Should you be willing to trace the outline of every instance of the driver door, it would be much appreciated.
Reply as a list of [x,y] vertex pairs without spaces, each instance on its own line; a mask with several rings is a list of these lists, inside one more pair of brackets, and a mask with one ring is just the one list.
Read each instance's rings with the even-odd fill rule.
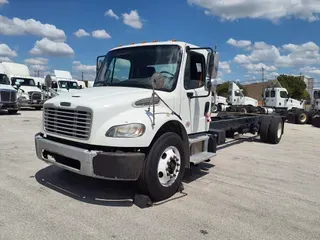
[[182,97],[183,101],[181,107],[183,111],[189,111],[183,115],[187,117],[186,126],[187,132],[188,134],[200,132],[208,130],[209,122],[207,122],[206,113],[210,113],[211,93],[209,96],[197,98],[197,96],[204,96],[208,94],[207,90],[205,89],[206,79],[206,62],[204,55],[199,53],[195,51],[190,51],[187,58],[185,70],[184,81],[185,97]]

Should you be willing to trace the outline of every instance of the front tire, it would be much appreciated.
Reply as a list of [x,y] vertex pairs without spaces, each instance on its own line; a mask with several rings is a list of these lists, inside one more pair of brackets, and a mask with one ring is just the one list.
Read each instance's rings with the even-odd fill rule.
[[8,110],[8,113],[11,115],[17,114],[18,110]]
[[186,155],[184,151],[184,143],[180,136],[173,132],[169,132],[163,134],[155,141],[146,157],[142,172],[138,181],[139,190],[150,197],[154,201],[161,201],[171,197],[177,192],[182,180],[185,171]]

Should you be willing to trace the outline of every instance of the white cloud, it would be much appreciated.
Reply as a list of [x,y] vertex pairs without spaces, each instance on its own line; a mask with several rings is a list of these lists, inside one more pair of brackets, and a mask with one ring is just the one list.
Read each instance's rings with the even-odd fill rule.
[[68,44],[61,42],[54,42],[46,38],[44,38],[41,40],[36,42],[34,46],[30,51],[31,54],[34,55],[53,56],[60,57],[65,57],[72,56],[74,55],[74,51]]
[[39,21],[33,20],[35,19],[30,19],[24,20],[17,18],[10,19],[6,17],[0,15],[0,34],[7,35],[25,35],[27,34],[36,36],[43,37],[50,39],[54,41],[63,41],[67,38],[63,30],[56,28],[56,26],[49,24],[44,24]]
[[232,21],[236,19],[250,18],[255,19],[266,19],[271,21],[276,22],[283,18],[289,18],[293,17],[299,19],[306,20],[311,22],[314,21],[319,20],[320,6],[319,0],[258,0],[222,0],[188,0],[189,5],[196,5],[205,9],[205,14],[207,15],[211,14],[212,15],[217,16],[224,20]]
[[0,62],[12,62],[12,60],[10,58],[6,57],[0,56]]
[[320,75],[320,67],[303,67],[305,68],[301,68],[300,70],[303,74],[307,73],[308,74]]
[[75,36],[79,38],[83,37],[90,36],[90,33],[86,32],[84,29],[81,29],[77,30],[74,34]]
[[9,4],[9,1],[7,0],[0,0],[0,7],[1,7],[6,4]]
[[48,60],[47,58],[43,58],[39,57],[40,58],[32,58],[26,59],[23,61],[27,64],[34,65],[46,65],[48,64]]
[[92,36],[95,38],[102,39],[109,39],[112,37],[104,30],[96,30],[92,32]]
[[226,73],[231,73],[231,69],[229,63],[226,61],[222,61],[220,62],[219,63],[219,69],[220,69]]
[[94,65],[87,65],[83,64],[79,61],[74,61],[73,64],[73,69],[79,72],[82,72],[92,74],[96,72],[96,66]]
[[105,12],[105,16],[113,17],[114,18],[118,20],[120,18],[112,11],[114,10],[110,9],[109,10]]
[[123,18],[123,23],[136,29],[141,29],[143,27],[143,23],[142,23],[139,15],[137,11],[138,10],[131,10],[129,14],[126,13],[122,14]]
[[43,72],[47,70],[48,70],[48,66],[44,65],[29,65],[29,69],[32,71],[38,71]]
[[251,43],[251,41],[247,40],[238,40],[238,41],[232,38],[231,38],[226,42],[229,44],[235,47],[241,48],[245,48],[250,47]]
[[16,51],[12,50],[8,45],[2,43],[1,45],[0,43],[0,56],[2,57],[6,57],[10,58],[12,57],[16,57],[17,55]]
[[277,47],[273,45],[270,45],[264,42],[257,42],[253,45],[251,53],[247,55],[239,54],[235,56],[234,61],[235,62],[245,67],[251,64],[263,63],[268,65],[267,71],[273,71],[272,65],[276,68],[299,68],[310,65],[315,65],[320,64],[320,48],[316,44],[312,42],[308,42],[300,45],[292,44],[286,44],[281,47]]

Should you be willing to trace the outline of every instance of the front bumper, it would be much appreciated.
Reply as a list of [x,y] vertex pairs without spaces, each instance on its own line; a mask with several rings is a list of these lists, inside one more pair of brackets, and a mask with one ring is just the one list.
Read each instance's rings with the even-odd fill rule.
[[21,99],[17,100],[19,101],[19,106],[22,107],[42,107],[44,102],[44,100],[30,100]]
[[133,152],[132,153],[92,151],[85,149],[64,144],[44,138],[42,132],[35,135],[36,154],[38,158],[46,162],[67,170],[83,175],[96,178],[114,180],[123,180],[134,181],[138,179],[140,175],[145,157],[145,154]]
[[6,103],[0,102],[0,109],[9,110],[18,110],[19,108],[17,102]]

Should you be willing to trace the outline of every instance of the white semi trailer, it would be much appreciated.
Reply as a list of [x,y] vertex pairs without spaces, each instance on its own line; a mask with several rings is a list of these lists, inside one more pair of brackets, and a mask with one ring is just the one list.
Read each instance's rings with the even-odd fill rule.
[[278,144],[284,132],[284,119],[278,116],[240,114],[210,117],[212,94],[212,80],[217,74],[219,57],[214,49],[206,47],[202,48],[185,42],[165,41],[121,46],[110,50],[99,67],[93,88],[87,88],[70,94],[60,95],[46,101],[44,107],[41,131],[35,135],[36,153],[39,159],[63,169],[83,175],[102,179],[136,181],[140,192],[148,196],[155,202],[171,197],[179,188],[186,169],[190,168],[192,164],[197,164],[209,160],[216,155],[217,145],[225,143],[226,136],[236,132],[243,134],[248,133],[259,134],[262,142]]

